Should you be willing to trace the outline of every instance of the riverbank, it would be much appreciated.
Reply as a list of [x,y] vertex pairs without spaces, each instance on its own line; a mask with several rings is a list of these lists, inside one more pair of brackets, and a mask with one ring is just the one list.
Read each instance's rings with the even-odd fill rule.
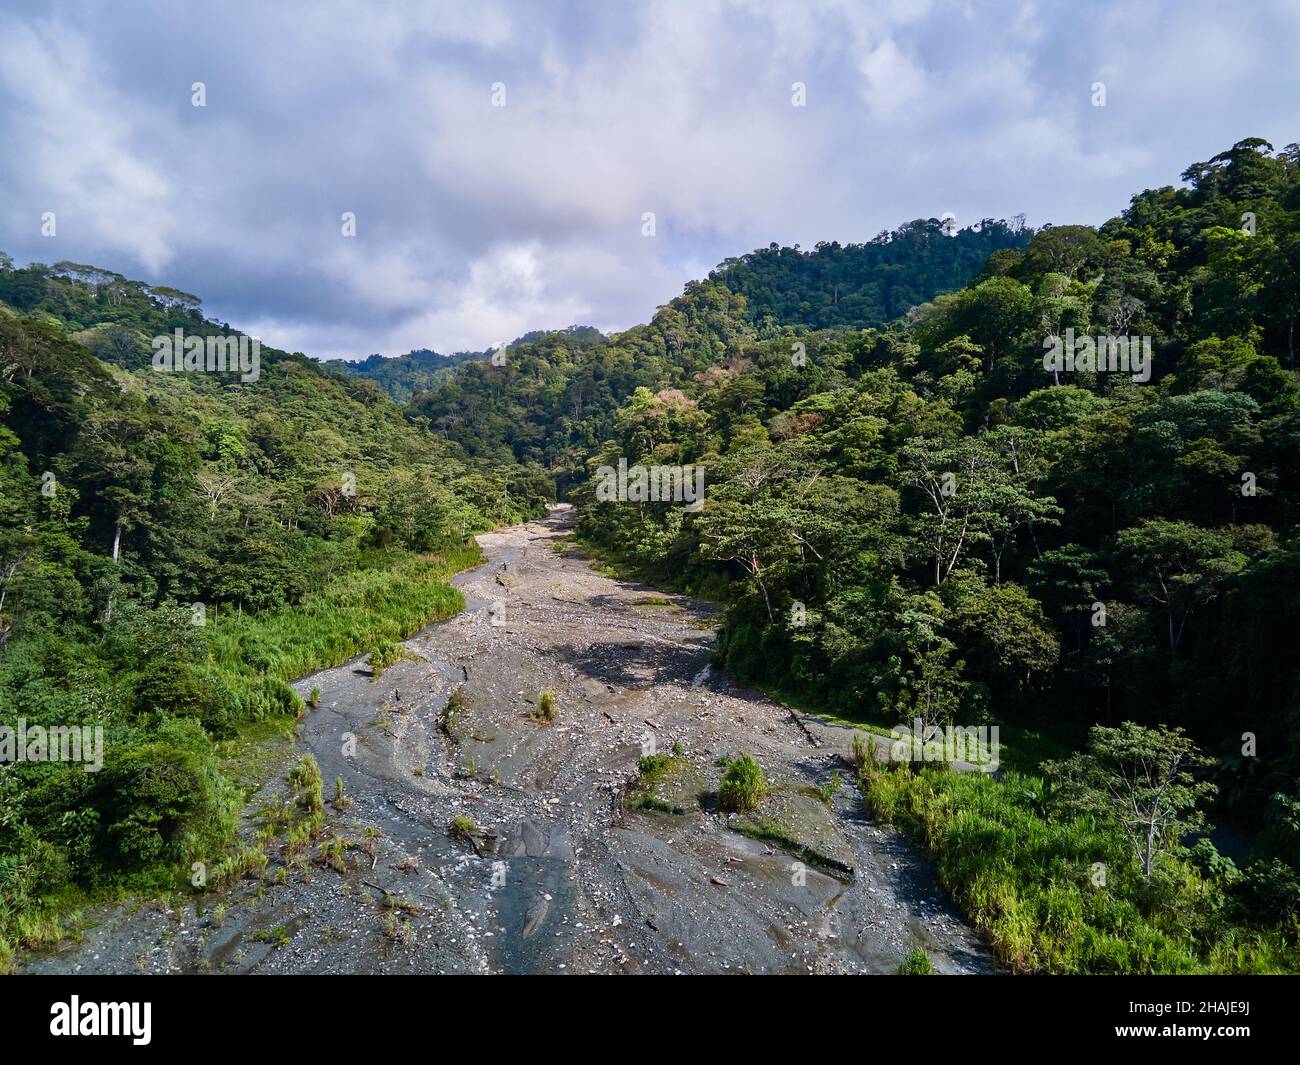
[[[455,578],[466,611],[404,642],[409,655],[375,679],[361,658],[305,677],[293,685],[304,698],[317,688],[319,705],[300,722],[300,745],[272,766],[246,817],[246,833],[266,857],[221,891],[106,914],[79,946],[30,962],[29,971],[276,972],[893,972],[915,948],[926,951],[938,972],[990,972],[997,968],[979,934],[957,913],[913,843],[866,817],[848,762],[853,730],[801,715],[708,669],[713,633],[709,606],[597,573],[563,542],[573,515],[561,506],[545,519],[479,536],[486,563]],[[719,759],[751,754],[762,766],[772,792],[750,816],[723,814],[713,798],[723,772]],[[324,780],[325,814],[310,841],[284,776],[304,752],[314,759]],[[671,769],[653,783],[654,803],[627,801],[645,794],[637,760],[650,750],[673,755]],[[538,712],[543,691],[553,693],[554,720]]]

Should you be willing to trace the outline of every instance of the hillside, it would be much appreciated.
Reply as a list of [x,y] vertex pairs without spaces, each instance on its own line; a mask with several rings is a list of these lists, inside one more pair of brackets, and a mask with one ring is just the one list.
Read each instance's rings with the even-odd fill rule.
[[430,389],[450,375],[453,370],[465,362],[488,358],[491,352],[459,352],[449,355],[442,355],[428,349],[417,349],[395,358],[373,354],[362,360],[329,359],[321,363],[327,370],[345,377],[373,381],[396,403],[405,404],[418,392]]
[[[1057,971],[1192,971],[1207,967],[1267,971],[1294,967],[1300,890],[1299,748],[1300,505],[1294,491],[1300,424],[1295,328],[1300,312],[1300,151],[1250,139],[1184,171],[1182,185],[1144,191],[1104,226],[1045,226],[1022,246],[995,249],[964,288],[935,295],[882,328],[833,328],[839,251],[826,245],[810,256],[774,249],[732,262],[660,310],[650,323],[584,348],[550,335],[517,350],[506,367],[471,364],[412,405],[433,429],[483,461],[531,460],[555,472],[582,510],[581,534],[592,547],[646,579],[719,596],[728,606],[714,661],[737,675],[863,722],[998,722],[1019,777],[1005,785],[866,774],[862,787],[878,817],[897,817],[931,847],[952,891],[981,917],[1010,965]],[[1211,820],[1253,818],[1267,826],[1231,859],[1175,830],[1134,870],[1120,829],[1096,831],[1085,785],[1106,758],[1168,758],[1197,767],[1178,823],[1189,833],[1210,801]],[[706,499],[697,514],[667,501],[602,502],[596,467],[705,467]],[[1113,870],[1106,906],[1087,901],[1085,872],[1098,861]],[[1095,910],[1062,929],[1050,928],[1056,906]],[[982,845],[961,832],[962,817],[982,818],[990,835]],[[1021,843],[1041,835],[1043,850],[1028,859]],[[1063,871],[1072,886],[1042,887]],[[1006,901],[989,904],[990,882]]]
[[15,269],[5,260],[0,280],[0,736],[76,721],[104,729],[101,771],[20,757],[0,773],[0,968],[6,967],[15,926],[29,945],[54,932],[37,901],[122,884],[170,886],[196,849],[220,853],[241,802],[219,767],[213,744],[264,718],[291,722],[302,702],[284,682],[410,632],[459,608],[443,577],[476,557],[469,534],[540,511],[547,489],[513,466],[478,472],[403,415],[373,384],[342,380],[309,358],[264,348],[249,372],[154,372],[150,337],[222,335],[227,327],[201,317],[196,298],[72,264]]
[[[424,353],[333,368],[264,347],[256,374],[154,372],[154,337],[233,331],[203,317],[197,297],[72,263],[0,271],[0,722],[96,719],[114,738],[101,776],[30,762],[0,774],[1,942],[41,943],[59,899],[123,885],[171,885],[192,856],[221,848],[240,801],[213,746],[260,720],[289,721],[302,707],[288,680],[371,647],[386,662],[397,638],[460,607],[444,578],[474,557],[469,533],[537,514],[557,490],[579,505],[578,538],[605,563],[644,580],[717,600],[724,608],[712,661],[731,676],[867,728],[985,724],[1001,729],[1003,774],[956,773],[918,761],[887,768],[859,758],[857,783],[873,817],[912,833],[957,901],[1011,970],[1065,972],[1277,972],[1300,966],[1300,645],[1300,390],[1295,331],[1300,312],[1300,149],[1248,139],[1182,173],[1182,184],[1142,192],[1103,226],[1059,225],[1032,232],[994,222],[946,236],[937,222],[914,223],[865,245],[771,248],[726,262],[638,326],[608,338],[587,327],[525,335],[494,359]],[[702,506],[610,495],[605,467],[703,468]],[[1144,837],[1110,799],[1127,772],[1160,801]],[[510,588],[509,556],[490,586]],[[1215,821],[1245,837],[1230,848]]]
[[529,335],[510,345],[504,367],[478,362],[415,398],[411,411],[429,422],[431,428],[476,456],[498,461],[536,462],[553,471],[563,488],[580,472],[582,460],[612,432],[614,412],[635,388],[674,389],[694,375],[740,351],[743,344],[791,331],[815,330],[829,324],[855,329],[879,325],[917,304],[969,282],[992,252],[1024,247],[1030,232],[992,221],[948,235],[937,220],[914,222],[864,244],[822,243],[812,253],[775,245],[723,263],[705,281],[688,283],[683,294],[658,310],[650,323],[607,338],[593,330],[570,330]]
[[747,298],[748,314],[762,335],[765,329],[802,326],[808,329],[880,327],[941,293],[964,287],[994,252],[1023,248],[1032,234],[1019,220],[1011,224],[990,219],[959,229],[934,219],[919,219],[859,245],[820,241],[812,252],[773,244],[738,258],[727,258],[708,278]]

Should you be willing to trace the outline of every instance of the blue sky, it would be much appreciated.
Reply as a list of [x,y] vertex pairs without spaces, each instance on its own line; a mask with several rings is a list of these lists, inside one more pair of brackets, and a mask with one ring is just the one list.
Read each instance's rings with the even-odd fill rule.
[[[436,3],[29,3],[8,1],[0,15],[0,247],[21,261],[84,261],[200,294],[208,311],[278,346],[323,357],[487,347],[533,329],[581,322],[612,330],[637,323],[722,259],[772,242],[861,241],[911,218],[956,214],[959,224],[1024,212],[1030,224],[1105,221],[1142,188],[1176,183],[1181,170],[1247,136],[1264,136],[1279,148],[1300,138],[1300,2],[930,2]],[[342,212],[356,214],[356,237],[340,235]],[[207,106],[192,107],[192,83],[205,83]],[[56,215],[56,236],[41,236],[42,213]],[[806,85],[806,107],[791,106],[793,83]],[[1106,107],[1093,107],[1093,83],[1105,83]],[[493,83],[505,84],[505,107],[493,107]],[[655,236],[642,236],[644,213],[655,214]]]

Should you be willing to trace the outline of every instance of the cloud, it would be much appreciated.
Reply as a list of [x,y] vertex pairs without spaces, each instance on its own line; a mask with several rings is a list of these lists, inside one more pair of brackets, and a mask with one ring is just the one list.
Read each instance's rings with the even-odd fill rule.
[[[675,0],[632,7],[598,2],[375,5],[342,1],[292,8],[248,1],[106,6],[83,1],[5,7],[0,23],[0,246],[20,259],[88,261],[202,294],[209,312],[284,346],[323,356],[485,347],[531,329],[583,322],[614,330],[641,321],[711,264],[770,242],[859,241],[910,219],[954,211],[959,223],[1026,212],[1031,223],[1105,220],[1142,187],[1172,183],[1184,167],[1252,134],[1288,142],[1297,104],[1292,55],[1300,27],[1295,7],[1279,2],[1240,6],[1227,21],[1213,2],[1099,3],[1083,8],[1009,1],[969,4]],[[39,237],[41,212],[58,213],[58,237]],[[190,107],[192,82],[206,83],[208,107]],[[1107,82],[1107,107],[1091,107],[1091,84]],[[807,85],[807,107],[791,106],[792,83]],[[356,213],[356,237],[340,234],[342,212]],[[656,214],[656,236],[641,235],[642,213]],[[505,85],[507,106],[492,106],[493,83]]]

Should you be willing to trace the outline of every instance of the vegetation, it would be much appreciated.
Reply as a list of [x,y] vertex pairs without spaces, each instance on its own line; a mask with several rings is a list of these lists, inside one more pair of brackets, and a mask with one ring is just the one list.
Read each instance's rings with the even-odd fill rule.
[[[721,264],[706,281],[689,283],[683,295],[661,308],[650,323],[609,338],[586,326],[530,335],[510,344],[498,366],[486,358],[464,362],[454,374],[441,376],[427,392],[415,395],[409,410],[414,419],[490,467],[545,471],[562,492],[586,477],[586,462],[617,434],[621,405],[640,387],[652,394],[693,387],[698,377],[725,387],[716,399],[750,430],[761,432],[761,424],[752,417],[756,380],[728,381],[749,357],[747,349],[762,340],[789,368],[790,344],[782,335],[833,325],[855,329],[881,325],[915,304],[966,284],[994,250],[1022,247],[1030,234],[1019,227],[991,221],[947,237],[940,221],[918,221],[859,245],[821,244],[813,253],[773,246]],[[781,388],[786,399],[794,394],[798,373],[788,374]]]
[[368,657],[368,663],[370,667],[373,680],[378,680],[386,670],[401,660],[411,656],[404,647],[394,642],[385,641],[372,649]]
[[556,719],[557,713],[553,690],[547,689],[539,693],[535,710],[532,715],[536,721],[546,724],[553,723]]
[[899,975],[934,975],[933,965],[925,951],[918,947],[911,950],[899,967],[897,971]]
[[[933,854],[944,881],[1013,969],[1061,972],[1264,972],[1300,969],[1300,493],[1300,366],[1300,150],[1249,138],[1184,172],[1182,185],[1144,191],[1102,227],[986,224],[952,235],[938,222],[914,223],[865,245],[763,250],[725,263],[639,326],[610,338],[585,327],[522,337],[497,359],[412,356],[333,373],[303,356],[265,349],[257,382],[223,374],[151,372],[148,337],[180,327],[193,334],[228,328],[203,319],[196,298],[76,264],[0,266],[0,722],[101,722],[106,732],[104,769],[25,761],[0,771],[0,963],[18,943],[49,942],[53,908],[97,888],[170,882],[194,855],[222,853],[242,797],[222,773],[216,745],[253,721],[291,719],[303,706],[288,681],[373,648],[381,672],[390,647],[460,604],[445,575],[473,560],[472,531],[535,514],[558,492],[580,505],[579,537],[613,567],[724,603],[714,662],[740,677],[862,725],[998,725],[1016,759],[1006,776],[877,766],[863,740],[852,755],[872,811],[911,830]],[[703,468],[703,505],[601,498],[599,469],[620,464]],[[767,785],[749,756],[729,762],[717,798],[722,809],[753,810]],[[1207,833],[1224,818],[1262,827],[1239,862],[1218,854]],[[441,724],[453,739],[464,702],[453,692]],[[554,699],[543,692],[536,714],[553,720]]]
[[[879,328],[837,328],[774,295],[773,332],[754,331],[748,303],[698,285],[672,306],[689,324],[674,358],[686,371],[668,380],[644,379],[618,411],[563,421],[569,440],[586,439],[586,476],[569,491],[581,508],[580,537],[623,572],[725,601],[714,661],[742,678],[869,726],[997,724],[1014,752],[1018,784],[884,774],[857,751],[877,809],[911,819],[923,807],[935,821],[918,821],[967,905],[1014,965],[1070,972],[1297,968],[1296,891],[1300,884],[1300,834],[1263,816],[1300,802],[1300,647],[1291,636],[1300,617],[1300,390],[1294,338],[1300,299],[1300,149],[1249,139],[1183,173],[1184,186],[1145,191],[1103,227],[1051,226],[993,254],[965,287],[935,297]],[[596,469],[626,465],[704,467],[704,505],[602,500]],[[1269,825],[1238,864],[1222,857],[1200,833],[1221,818]],[[1103,861],[1120,889],[1101,898],[1059,882],[1061,862],[1084,868]],[[1215,929],[1184,912],[1189,892],[1156,890],[1170,876],[1193,877],[1217,909]],[[1005,827],[1005,854],[951,834],[970,811]],[[1087,362],[1083,338],[1115,364]],[[1080,364],[1051,361],[1068,341]],[[1012,844],[1027,835],[1045,841],[1039,852]],[[1119,362],[1120,336],[1132,350],[1126,370]],[[1121,816],[1115,793],[1139,812]],[[646,333],[612,339],[631,348]]]
[[445,578],[479,558],[470,533],[539,512],[544,501],[513,468],[482,472],[412,422],[370,384],[343,381],[308,358],[263,347],[257,381],[227,373],[153,371],[149,338],[180,328],[190,336],[233,334],[228,326],[203,318],[196,298],[74,263],[17,267],[0,255],[0,727],[70,725],[103,728],[103,767],[96,773],[70,762],[13,760],[0,772],[0,953],[58,940],[58,917],[91,896],[187,885],[192,861],[234,874],[243,863],[227,846],[244,796],[225,775],[219,745],[257,721],[292,720],[304,706],[288,682],[457,612],[463,603]]
[[456,815],[449,824],[449,832],[453,838],[468,842],[473,840],[478,834],[478,826],[472,817],[468,815]]
[[685,808],[679,804],[669,802],[660,798],[656,793],[658,786],[667,781],[673,772],[687,764],[679,749],[676,744],[672,755],[660,753],[645,755],[638,759],[638,776],[628,791],[624,804],[627,808],[679,815],[685,813]]
[[295,791],[295,799],[298,805],[310,812],[315,813],[323,810],[323,783],[319,767],[313,756],[308,754],[301,758],[299,764],[289,775],[289,782]]
[[1300,963],[1295,951],[1295,910],[1283,922],[1251,902],[1264,889],[1260,870],[1242,876],[1205,841],[1169,854],[1148,883],[1122,832],[1105,820],[1053,808],[1050,789],[1041,778],[1010,773],[1001,781],[983,773],[957,773],[940,766],[913,771],[905,762],[888,768],[869,762],[860,779],[869,810],[880,820],[899,825],[920,839],[935,861],[941,880],[976,925],[988,934],[1000,959],[1016,972],[1099,973],[1292,972]]
[[750,755],[746,754],[726,761],[724,775],[718,789],[717,799],[720,809],[737,812],[753,811],[768,793],[769,789],[763,770]]
[[842,784],[841,776],[838,769],[832,771],[829,781],[815,787],[814,791],[819,799],[829,807],[841,788]]
[[489,358],[490,352],[475,353],[463,352],[445,356],[426,349],[419,349],[394,358],[386,358],[376,354],[362,360],[350,361],[339,359],[325,360],[322,365],[341,376],[374,382],[397,403],[407,403],[417,393],[431,388],[451,376],[456,367],[466,361]]

